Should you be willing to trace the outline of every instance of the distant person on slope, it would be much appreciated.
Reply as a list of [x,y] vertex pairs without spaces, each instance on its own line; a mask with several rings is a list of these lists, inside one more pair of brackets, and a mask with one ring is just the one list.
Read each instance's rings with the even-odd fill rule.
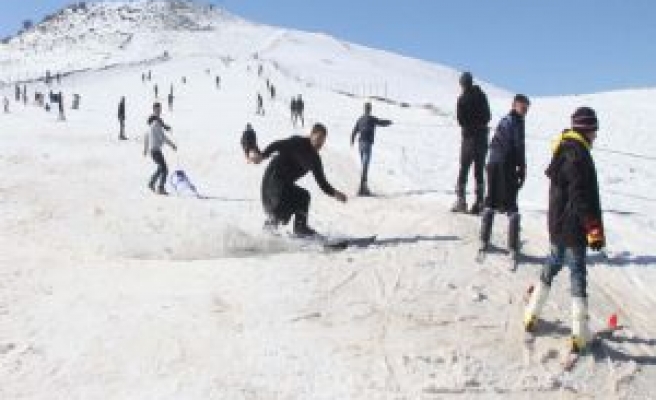
[[368,175],[369,167],[372,155],[372,149],[375,137],[375,129],[377,126],[386,127],[391,125],[393,121],[380,119],[371,115],[372,109],[371,103],[367,102],[364,107],[364,115],[359,118],[353,130],[351,138],[351,146],[354,145],[356,137],[359,135],[359,149],[362,165],[362,171],[360,185],[358,192],[358,196],[367,196],[371,195],[368,185]]
[[59,95],[59,120],[61,121],[65,121],[66,119],[65,117],[64,100],[63,94],[60,90]]
[[248,123],[242,135],[241,140],[241,144],[245,157],[250,163],[252,158],[257,156],[260,152],[257,142],[257,136],[255,131],[250,123]]
[[[148,125],[151,127],[145,139],[144,146],[144,157],[150,153],[151,157],[158,167],[155,173],[153,174],[148,186],[154,192],[156,191],[158,194],[167,195],[165,187],[168,175],[168,168],[162,152],[162,148],[164,144],[168,144],[176,152],[178,147],[165,135],[164,130],[168,131],[172,129],[161,120],[161,104],[157,101],[153,106],[153,114],[148,119]],[[159,184],[157,188],[155,187],[159,179]]]
[[490,144],[489,160],[487,166],[487,181],[488,187],[481,227],[481,250],[487,250],[490,240],[495,212],[507,213],[509,217],[508,247],[514,258],[518,255],[520,243],[520,217],[517,199],[519,191],[522,187],[526,178],[525,131],[525,120],[530,104],[528,97],[519,94],[514,97],[511,111],[499,123]]
[[4,112],[5,114],[9,113],[9,99],[5,96],[3,100],[3,104]]
[[265,115],[265,113],[263,103],[263,98],[261,94],[259,92],[257,95],[257,104],[256,115]]
[[457,200],[451,211],[455,212],[467,212],[466,191],[468,177],[470,168],[473,163],[476,183],[476,198],[475,202],[469,211],[473,214],[480,214],[483,208],[485,185],[484,175],[486,158],[488,149],[489,123],[491,119],[491,114],[487,97],[478,85],[474,85],[471,73],[465,71],[460,78],[462,92],[457,103],[457,119],[462,131],[462,139],[460,159],[460,168],[456,188]]
[[293,126],[296,127],[298,116],[298,105],[297,101],[295,97],[292,97],[290,105],[291,118]]
[[576,353],[585,350],[590,340],[586,269],[587,248],[600,252],[605,246],[604,228],[596,169],[591,153],[592,146],[597,136],[598,124],[596,113],[590,107],[580,107],[572,114],[572,126],[558,137],[554,147],[551,162],[545,173],[550,180],[548,222],[551,247],[550,256],[547,263],[543,266],[539,283],[535,285],[525,311],[524,322],[526,331],[533,332],[542,309],[547,299],[553,279],[561,270],[565,261],[569,264],[570,272],[572,303],[572,325],[571,350]]
[[120,128],[119,139],[122,140],[127,140],[127,137],[125,135],[125,121],[126,117],[125,102],[125,97],[121,97],[118,108],[118,117]]
[[299,94],[296,102],[297,108],[297,119],[300,119],[302,127],[304,127],[304,103],[301,95]]
[[276,154],[269,164],[265,172],[262,183],[262,202],[267,218],[264,229],[275,230],[280,225],[286,225],[294,215],[294,234],[300,237],[315,236],[316,232],[308,226],[308,216],[311,197],[308,191],[296,185],[296,181],[311,172],[323,192],[341,202],[346,202],[347,198],[344,194],[334,189],[326,179],[321,159],[319,152],[325,143],[327,132],[326,128],[321,124],[316,124],[313,128],[309,137],[294,136],[290,138],[274,142],[267,147],[263,152],[251,155],[250,161],[257,164]]

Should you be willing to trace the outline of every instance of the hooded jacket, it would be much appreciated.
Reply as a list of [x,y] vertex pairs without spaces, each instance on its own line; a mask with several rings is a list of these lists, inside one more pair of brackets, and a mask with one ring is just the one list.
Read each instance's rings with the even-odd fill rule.
[[548,222],[551,242],[569,247],[587,247],[586,226],[594,223],[603,227],[602,213],[596,169],[590,151],[591,145],[581,133],[571,130],[566,130],[554,141],[552,161],[546,171],[546,175],[550,180]]

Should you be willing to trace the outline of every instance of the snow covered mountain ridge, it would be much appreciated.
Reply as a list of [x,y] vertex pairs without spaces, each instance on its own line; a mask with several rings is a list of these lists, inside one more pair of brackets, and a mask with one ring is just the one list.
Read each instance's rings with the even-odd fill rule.
[[[324,34],[304,32],[252,23],[231,14],[217,7],[188,0],[139,0],[114,2],[83,2],[72,5],[46,18],[40,23],[0,45],[0,82],[30,81],[43,77],[46,70],[65,72],[100,69],[108,66],[131,64],[154,60],[183,58],[198,57],[247,61],[256,59],[273,66],[285,77],[300,84],[318,86],[345,93],[389,98],[397,101],[421,104],[449,104],[458,91],[457,79],[460,72],[447,67],[342,41]],[[505,91],[483,83],[491,97],[508,95]]]

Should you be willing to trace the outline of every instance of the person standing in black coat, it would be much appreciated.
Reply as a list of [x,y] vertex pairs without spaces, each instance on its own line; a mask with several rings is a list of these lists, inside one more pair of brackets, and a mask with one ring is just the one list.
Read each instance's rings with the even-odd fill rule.
[[469,171],[473,163],[476,183],[476,201],[469,211],[474,214],[479,214],[483,208],[485,185],[484,177],[485,163],[488,147],[489,123],[491,119],[491,113],[486,95],[478,85],[474,85],[472,73],[464,72],[460,79],[462,93],[457,102],[457,119],[462,131],[462,139],[460,161],[460,168],[456,188],[457,200],[451,211],[455,212],[467,212],[466,191]]
[[517,201],[518,193],[524,183],[526,176],[525,136],[525,119],[530,103],[529,99],[525,95],[517,94],[514,99],[511,112],[500,121],[489,146],[489,158],[487,166],[487,194],[483,213],[481,231],[481,250],[485,251],[489,245],[495,212],[507,213],[509,217],[508,247],[514,258],[518,255],[520,243],[520,216]]
[[265,224],[265,229],[275,230],[279,225],[286,225],[294,215],[294,234],[301,237],[313,236],[317,233],[308,226],[308,215],[311,197],[308,191],[296,185],[296,181],[300,179],[311,171],[323,192],[341,202],[347,202],[347,196],[332,187],[327,181],[319,153],[325,142],[328,133],[324,125],[316,124],[313,128],[309,137],[294,136],[290,138],[274,142],[267,147],[262,153],[251,153],[249,161],[256,164],[260,163],[265,159],[277,154],[270,162],[265,172],[262,183],[262,203],[267,216]]
[[125,121],[126,117],[125,102],[125,97],[122,97],[119,103],[118,110],[118,117],[120,128],[119,140],[127,140],[127,137],[125,135]]
[[587,267],[586,269],[587,248],[600,252],[605,246],[605,235],[596,169],[591,153],[592,146],[597,136],[598,122],[595,111],[588,107],[581,107],[576,110],[572,117],[572,128],[563,132],[558,138],[553,150],[553,155],[546,174],[550,181],[548,219],[549,233],[551,246],[549,259],[542,269],[539,284],[535,285],[525,311],[524,322],[526,331],[534,331],[538,317],[548,296],[552,282],[567,260],[570,270],[572,305],[572,322],[571,351],[576,352],[584,351],[590,340],[588,324]]
[[290,104],[290,109],[292,124],[295,128],[296,127],[298,116],[298,105],[297,101],[295,97],[292,97]]
[[375,137],[375,129],[377,126],[386,127],[391,125],[393,121],[381,119],[371,115],[372,109],[371,103],[365,103],[364,110],[364,115],[359,118],[353,130],[351,138],[351,146],[355,144],[355,139],[359,134],[359,148],[362,164],[362,172],[359,190],[358,191],[358,196],[370,196],[371,194],[368,185],[368,175],[369,167],[372,155],[372,150]]

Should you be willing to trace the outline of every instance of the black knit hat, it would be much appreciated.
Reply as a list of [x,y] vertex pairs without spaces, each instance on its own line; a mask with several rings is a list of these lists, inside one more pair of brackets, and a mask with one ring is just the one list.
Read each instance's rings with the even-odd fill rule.
[[471,87],[473,84],[473,77],[471,73],[472,72],[464,72],[461,76],[459,81],[461,86],[466,87]]
[[584,132],[590,132],[598,130],[598,120],[595,112],[592,108],[586,107],[581,107],[576,110],[572,116],[572,128],[577,131]]

